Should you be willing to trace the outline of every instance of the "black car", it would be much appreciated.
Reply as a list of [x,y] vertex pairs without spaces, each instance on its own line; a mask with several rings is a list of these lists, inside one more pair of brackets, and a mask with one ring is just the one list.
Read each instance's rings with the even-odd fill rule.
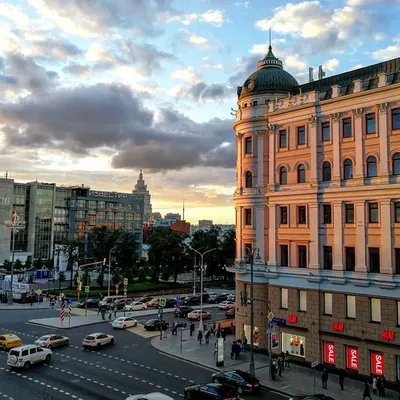
[[166,303],[164,308],[174,308],[176,305],[176,300],[171,298],[167,299],[166,298]]
[[189,297],[185,297],[182,301],[182,304],[187,306],[200,305],[201,301],[200,300],[200,296],[187,296]]
[[174,311],[174,316],[177,317],[186,318],[189,313],[193,311],[193,308],[189,306],[180,306],[180,308],[176,308]]
[[235,309],[233,308],[229,309],[225,312],[225,315],[228,319],[235,318]]
[[207,384],[196,384],[189,386],[184,389],[184,398],[192,400],[236,400],[241,398],[237,393],[236,390],[228,386],[223,385],[216,383],[211,383]]
[[145,297],[141,297],[134,300],[134,301],[143,303],[147,303],[147,302],[152,300],[154,298],[151,296],[143,296]]
[[87,304],[87,308],[98,308],[101,299],[93,298],[89,298],[86,300],[81,300],[77,305],[78,308],[86,308],[86,302]]
[[239,394],[246,393],[257,393],[261,390],[260,381],[256,377],[246,372],[239,370],[233,370],[231,371],[222,371],[216,373],[212,375],[213,382],[217,382],[226,385],[230,386],[236,389]]
[[[145,330],[149,331],[153,331],[160,330],[160,320],[158,319],[149,319],[144,325]],[[163,320],[162,323],[162,330],[165,330],[169,328],[169,323]]]
[[210,303],[219,303],[223,301],[226,301],[229,295],[230,294],[225,293],[221,293],[223,294],[218,294],[210,297],[208,301]]

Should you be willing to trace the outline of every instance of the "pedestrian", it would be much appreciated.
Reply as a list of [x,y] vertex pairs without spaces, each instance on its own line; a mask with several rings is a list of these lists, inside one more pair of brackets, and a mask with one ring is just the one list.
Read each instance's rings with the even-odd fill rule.
[[190,325],[190,336],[193,336],[193,334],[195,330],[195,324],[192,322]]
[[339,383],[341,390],[344,390],[344,378],[345,378],[344,374],[344,370],[342,369],[341,368],[339,375]]
[[378,376],[377,379],[377,390],[379,397],[382,397],[382,381],[380,376]]
[[113,305],[114,314],[114,318],[118,318],[117,317],[118,308],[116,304]]
[[235,354],[236,346],[236,341],[233,341],[231,346],[231,350],[230,357],[232,361],[233,359]]
[[216,335],[217,339],[221,337],[221,332],[218,328]]
[[214,348],[214,358],[216,356],[218,349],[218,341],[215,341]]
[[284,358],[285,364],[285,365],[288,369],[290,366],[289,352],[287,350]]
[[102,319],[105,320],[105,317],[106,311],[105,307],[102,307],[101,312]]
[[198,332],[197,341],[198,341],[200,345],[202,345],[203,335],[201,331]]
[[205,340],[206,344],[209,344],[210,332],[208,329],[205,335]]
[[216,324],[217,323],[213,322],[212,327],[212,332],[215,336],[216,332]]
[[271,372],[272,370],[271,376],[272,374],[272,380],[275,381],[276,379],[276,363],[275,360],[272,364],[272,368]]
[[365,382],[363,396],[363,400],[366,400],[364,399],[369,398],[371,400],[372,400],[370,390],[368,383],[369,382]]
[[243,344],[243,349],[244,353],[247,353],[248,347],[248,342],[246,337],[244,337]]
[[241,347],[239,341],[237,341],[235,348],[235,359],[238,360],[240,355],[241,349]]
[[108,318],[110,321],[112,318],[112,307],[110,306],[108,310],[109,317]]
[[221,336],[223,339],[225,343],[226,340],[226,334],[225,330],[222,330]]
[[374,395],[376,395],[377,391],[377,378],[378,377],[374,376],[372,382],[372,390]]
[[385,397],[386,380],[386,379],[384,375],[382,375],[381,382],[381,389],[382,397]]
[[278,359],[278,367],[279,377],[282,378],[283,364],[283,360],[280,356]]
[[324,370],[321,377],[322,384],[322,388],[327,389],[328,373],[327,369],[324,369]]

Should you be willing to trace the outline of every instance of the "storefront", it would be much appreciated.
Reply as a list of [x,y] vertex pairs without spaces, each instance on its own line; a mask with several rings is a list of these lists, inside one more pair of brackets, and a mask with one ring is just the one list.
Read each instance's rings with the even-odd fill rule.
[[332,342],[324,342],[323,346],[324,362],[325,363],[334,366],[336,363],[336,344]]
[[358,372],[360,363],[359,362],[359,351],[358,347],[348,346],[346,346],[346,368]]
[[370,351],[370,358],[371,374],[374,375],[380,376],[385,374],[384,361],[384,354],[380,352],[372,351]]
[[[259,331],[259,327],[255,326],[253,330],[253,346],[258,348],[259,346],[259,335],[260,337]],[[250,342],[251,334],[250,336],[251,329],[250,325],[244,325],[244,337],[247,338],[248,343],[250,343]]]
[[281,342],[282,344],[282,352],[286,353],[287,351],[291,355],[304,358],[306,357],[306,338],[303,336],[282,332]]

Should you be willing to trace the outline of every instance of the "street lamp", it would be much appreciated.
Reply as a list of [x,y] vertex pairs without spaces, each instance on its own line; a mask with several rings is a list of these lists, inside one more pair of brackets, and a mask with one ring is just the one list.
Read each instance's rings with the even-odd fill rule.
[[112,247],[109,253],[108,271],[108,296],[110,296],[111,284],[111,256],[113,251],[118,248],[118,244],[117,246]]
[[257,248],[250,248],[246,247],[246,250],[250,258],[251,265],[250,276],[251,274],[250,289],[250,346],[250,354],[249,373],[255,376],[254,350],[254,340],[253,336],[254,330],[254,272],[254,255],[257,250],[257,254],[256,259],[259,260],[260,258],[259,253],[260,249],[256,247]]
[[15,235],[19,232],[25,229],[26,223],[25,221],[20,221],[16,211],[13,211],[12,215],[12,219],[4,221],[4,228],[10,228],[11,230],[12,249],[11,272],[10,290],[10,294],[8,298],[8,304],[11,305],[13,304],[13,280],[14,268],[15,246]]
[[202,253],[195,249],[191,248],[192,250],[200,256],[201,260],[200,269],[201,267],[200,276],[200,312],[201,310],[200,319],[200,330],[203,331],[203,281],[204,261],[204,255],[217,249],[215,248],[208,250]]

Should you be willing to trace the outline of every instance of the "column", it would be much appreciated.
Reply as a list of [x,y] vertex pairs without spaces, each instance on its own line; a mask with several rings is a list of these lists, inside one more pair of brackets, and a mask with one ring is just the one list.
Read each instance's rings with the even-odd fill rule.
[[393,271],[394,266],[392,262],[392,254],[393,250],[392,241],[391,216],[391,200],[384,200],[380,203],[381,211],[381,265],[380,269],[381,273],[386,274],[394,274],[394,269]]
[[343,271],[343,220],[342,211],[343,209],[341,201],[333,204],[333,211],[334,233],[334,238],[333,259],[333,270]]
[[236,260],[239,261],[243,258],[242,255],[242,219],[243,221],[242,214],[242,207],[236,207]]
[[317,183],[318,181],[317,167],[318,161],[317,147],[318,139],[317,119],[316,115],[312,115],[308,120],[308,141],[310,145],[311,151],[311,164],[310,183]]
[[355,137],[355,151],[356,163],[353,170],[354,178],[363,178],[364,174],[364,170],[363,166],[364,164],[363,149],[363,126],[362,121],[363,109],[359,108],[351,111],[353,111],[354,139]]
[[308,209],[308,214],[309,212],[308,218],[310,230],[309,266],[310,269],[320,269],[319,250],[319,210],[318,203],[310,203]]
[[388,114],[387,110],[388,106],[388,103],[384,103],[380,104],[377,104],[378,114],[378,121],[379,143],[380,151],[379,174],[377,175],[384,177],[388,183],[389,177],[389,162],[388,157],[389,159],[388,140]]
[[365,201],[360,201],[355,203],[355,210],[357,222],[356,235],[356,262],[355,271],[364,273],[367,272],[366,257],[366,230],[365,226],[366,222],[365,213]]
[[332,135],[333,147],[333,158],[332,181],[340,186],[341,176],[341,163],[340,140],[340,128],[339,124],[340,118],[340,113],[335,113],[331,115]]
[[277,244],[276,245],[277,237],[276,233],[277,231],[276,219],[277,208],[276,204],[270,204],[269,207],[269,259],[267,264],[270,266],[276,266],[277,264],[277,256],[276,252]]
[[256,207],[255,205],[256,221],[256,247],[258,247],[261,260],[257,261],[257,263],[261,263],[264,264],[265,262],[265,258],[264,239],[265,241],[264,223],[265,219],[264,218],[264,212],[265,208],[264,205],[257,205]]
[[243,134],[238,132],[236,135],[237,151],[236,169],[237,173],[237,188],[240,189],[243,187],[242,182],[242,167],[243,147]]
[[260,130],[256,132],[257,136],[257,187],[262,188],[264,184],[264,175],[263,177],[264,171],[264,154],[263,141],[263,137],[264,131]]
[[272,124],[268,124],[269,142],[269,190],[271,191],[275,191],[275,153],[276,143],[275,136],[276,126]]

